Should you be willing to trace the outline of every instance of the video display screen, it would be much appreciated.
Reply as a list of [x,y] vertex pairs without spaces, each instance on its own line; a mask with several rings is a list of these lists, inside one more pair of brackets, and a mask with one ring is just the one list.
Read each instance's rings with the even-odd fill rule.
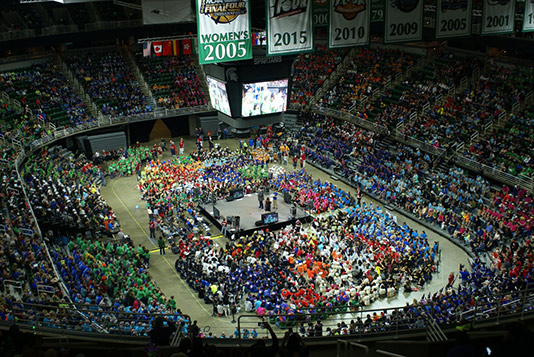
[[231,116],[230,104],[229,103],[228,96],[225,83],[222,82],[211,77],[207,76],[207,81],[208,83],[210,100],[213,108],[229,116]]
[[272,224],[278,222],[279,219],[278,214],[279,213],[273,212],[272,213],[268,213],[262,214],[262,218],[263,224]]
[[246,83],[242,85],[242,108],[241,112],[242,117],[246,117],[284,112],[287,108],[288,84],[288,79],[253,83]]

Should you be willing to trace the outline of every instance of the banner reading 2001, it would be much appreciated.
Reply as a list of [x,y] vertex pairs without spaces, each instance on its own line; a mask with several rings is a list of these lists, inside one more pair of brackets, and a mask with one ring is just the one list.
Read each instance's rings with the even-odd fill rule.
[[331,0],[329,10],[330,24],[328,40],[329,48],[338,48],[365,45],[369,43],[370,15],[370,0]]
[[385,43],[400,42],[417,41],[422,39],[423,2],[423,0],[388,0],[385,7],[386,11],[385,22],[385,32],[384,37]]
[[462,0],[458,1],[454,0],[438,0],[436,12],[436,38],[444,38],[465,36],[469,36],[471,32],[471,18],[472,0]]
[[481,35],[491,35],[496,34],[513,33],[515,16],[515,0],[483,0],[482,25]]
[[311,51],[313,50],[313,33],[311,17],[312,11],[312,5],[311,0],[266,0],[267,32],[267,55],[280,55]]
[[198,51],[200,64],[218,63],[232,61],[250,59],[252,58],[252,50],[250,24],[250,13],[249,0],[197,0]]

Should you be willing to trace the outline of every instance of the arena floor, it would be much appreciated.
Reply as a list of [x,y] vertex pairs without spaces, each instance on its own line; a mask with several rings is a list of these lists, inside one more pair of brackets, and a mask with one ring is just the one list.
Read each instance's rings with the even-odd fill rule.
[[[210,326],[213,333],[219,335],[224,331],[227,335],[231,335],[236,325],[231,323],[231,317],[212,317],[212,310],[211,306],[198,299],[196,293],[189,289],[176,272],[174,266],[177,257],[168,250],[166,255],[160,256],[156,243],[148,238],[148,219],[145,202],[141,200],[135,176],[107,180],[107,187],[102,187],[101,193],[114,210],[125,233],[130,235],[135,245],[142,244],[153,250],[150,262],[150,274],[157,284],[167,296],[174,296],[178,304],[184,313],[190,315],[193,320],[197,320],[200,327]],[[408,302],[421,298],[423,294],[433,293],[446,285],[448,276],[452,272],[457,273],[459,264],[468,265],[468,258],[464,251],[451,242],[414,221],[397,213],[399,223],[405,222],[419,232],[426,231],[429,242],[438,241],[442,252],[442,260],[439,271],[423,289],[408,294],[402,293],[391,299],[380,299],[373,303],[369,308],[380,308],[404,306]],[[307,164],[306,169],[314,178],[331,181],[329,175]],[[214,244],[224,246],[225,240],[218,231],[212,233]],[[185,138],[185,153],[196,149],[192,138]],[[238,141],[232,139],[218,142],[233,149],[238,148]],[[336,184],[344,190],[355,192],[352,188],[338,181]],[[363,201],[379,204],[365,195]],[[168,151],[164,153],[164,158],[171,155]],[[178,138],[174,138],[174,142],[178,142]],[[285,168],[292,169],[289,165]]]

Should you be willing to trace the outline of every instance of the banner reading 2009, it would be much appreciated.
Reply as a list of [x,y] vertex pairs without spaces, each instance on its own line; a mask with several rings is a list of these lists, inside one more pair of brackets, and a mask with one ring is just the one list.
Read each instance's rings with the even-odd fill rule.
[[469,36],[471,32],[471,18],[472,0],[438,0],[436,12],[436,38],[444,38],[465,36]]
[[384,37],[385,43],[417,41],[422,39],[423,2],[423,0],[391,0],[386,1],[385,32]]
[[218,63],[232,61],[250,59],[252,58],[252,49],[250,25],[250,11],[249,0],[197,0],[198,51],[200,64]]
[[267,32],[267,55],[280,55],[311,51],[313,50],[313,28],[311,19],[312,9],[312,4],[311,0],[266,0]]
[[496,34],[513,33],[514,29],[515,11],[515,0],[483,0],[482,25],[481,35],[491,35]]
[[370,0],[331,0],[329,10],[330,24],[328,40],[329,48],[336,48],[349,47],[361,45],[365,45],[369,43],[370,15]]

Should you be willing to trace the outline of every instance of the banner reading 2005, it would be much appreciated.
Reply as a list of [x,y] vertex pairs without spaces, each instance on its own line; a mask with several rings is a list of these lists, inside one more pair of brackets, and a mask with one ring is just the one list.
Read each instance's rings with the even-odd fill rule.
[[481,35],[491,35],[496,34],[513,33],[514,29],[515,11],[515,0],[483,0],[482,25]]
[[438,0],[436,12],[436,38],[444,38],[465,36],[469,36],[471,32],[471,18],[472,0]]
[[423,1],[424,0],[388,0],[385,7],[386,11],[385,22],[385,32],[384,37],[385,43],[415,41],[422,40]]
[[312,11],[312,5],[311,0],[266,0],[267,32],[267,55],[280,55],[311,51],[313,50],[313,33],[311,17]]
[[329,9],[330,23],[328,42],[329,48],[338,48],[355,46],[360,45],[365,45],[369,43],[370,15],[370,0],[331,0]]
[[252,50],[250,24],[250,13],[249,0],[197,0],[198,50],[200,64],[218,63],[232,61],[250,59],[252,58]]

